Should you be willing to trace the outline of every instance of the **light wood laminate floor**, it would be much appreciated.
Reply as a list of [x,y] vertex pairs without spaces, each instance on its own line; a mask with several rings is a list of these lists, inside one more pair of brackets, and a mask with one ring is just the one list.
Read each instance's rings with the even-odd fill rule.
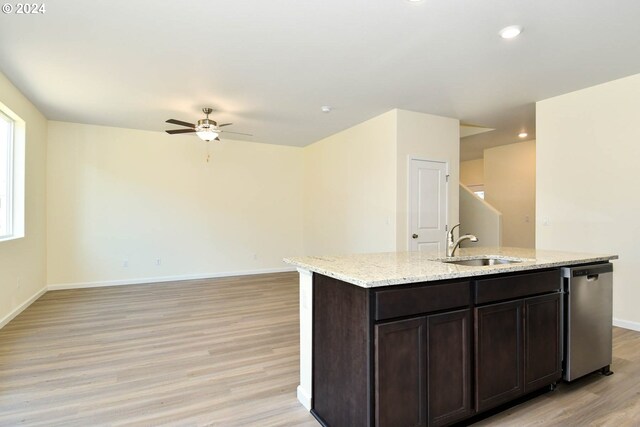
[[317,422],[296,400],[299,370],[298,293],[297,272],[206,280],[48,292],[0,331],[0,426],[29,425],[56,426],[151,426],[155,425],[268,426],[318,426]]
[[[296,400],[295,391],[298,381],[298,293],[296,272],[195,281],[48,292],[0,332],[0,426],[29,425],[56,426],[153,426],[157,425],[196,426],[319,426],[313,418]],[[560,384],[558,389],[475,424],[482,426],[640,426],[640,333],[614,327],[614,376],[591,375],[573,384]]]

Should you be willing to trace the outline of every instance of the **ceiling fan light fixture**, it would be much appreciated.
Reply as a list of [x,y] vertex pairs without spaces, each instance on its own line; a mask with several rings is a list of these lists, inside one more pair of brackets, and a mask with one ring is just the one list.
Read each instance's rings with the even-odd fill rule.
[[201,139],[208,142],[214,140],[218,137],[219,133],[212,129],[208,128],[207,129],[203,129],[199,130],[196,131],[196,135]]
[[211,141],[220,141],[219,135],[224,132],[241,135],[252,136],[251,134],[236,132],[231,132],[220,129],[220,128],[232,125],[234,123],[223,123],[219,125],[215,120],[209,118],[209,115],[213,110],[207,107],[202,109],[206,116],[206,117],[197,121],[195,124],[175,119],[169,119],[165,122],[185,127],[187,129],[175,129],[165,130],[169,134],[175,134],[194,133],[201,139],[208,142]]

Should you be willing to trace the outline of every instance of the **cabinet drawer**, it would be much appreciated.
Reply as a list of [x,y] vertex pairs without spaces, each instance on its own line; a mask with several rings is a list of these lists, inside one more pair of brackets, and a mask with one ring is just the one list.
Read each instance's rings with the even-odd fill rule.
[[375,319],[379,320],[397,317],[426,313],[466,306],[470,305],[470,282],[465,281],[463,282],[455,282],[443,284],[426,284],[422,286],[407,288],[383,290],[375,292]]
[[556,270],[500,277],[478,280],[475,285],[475,303],[480,304],[523,297],[527,296],[556,291],[561,289],[561,282],[560,269]]

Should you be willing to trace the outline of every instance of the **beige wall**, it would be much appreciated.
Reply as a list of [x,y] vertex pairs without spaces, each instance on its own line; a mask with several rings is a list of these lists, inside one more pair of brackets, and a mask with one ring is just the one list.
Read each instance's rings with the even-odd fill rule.
[[640,74],[546,100],[537,103],[537,223],[536,244],[540,248],[619,254],[620,260],[614,263],[614,317],[620,325],[640,329],[640,288],[638,281],[637,267],[640,263],[640,223],[637,216],[640,211],[640,192],[638,188],[638,160],[640,156],[640,127],[637,122],[640,115]]
[[0,242],[0,327],[34,297],[44,290],[46,282],[46,207],[45,203],[46,193],[46,152],[47,122],[44,116],[0,73],[0,101],[25,121],[26,130],[25,237],[15,240]]
[[[242,273],[283,268],[282,257],[302,254],[302,149],[298,148],[229,140],[216,144],[208,144],[192,136],[171,136],[164,133],[59,122],[49,122],[48,195],[48,283],[54,285],[195,277],[237,272]],[[207,163],[208,146],[211,157]]]
[[304,148],[305,170],[305,216],[304,221],[305,251],[306,255],[391,251],[395,250],[396,194],[396,111],[393,110],[319,141]]
[[[396,226],[406,227],[406,181],[408,156],[449,161],[451,177],[449,214],[452,222],[457,220],[458,208],[457,180],[458,120],[398,110],[393,110],[306,147],[300,148],[232,141],[211,145],[190,136],[169,136],[162,133],[58,122],[49,123],[48,196],[48,284],[56,286],[162,280],[282,269],[282,257],[305,254],[375,252],[397,250]],[[401,250],[406,249],[406,236],[402,237]],[[208,146],[211,154],[210,162],[206,161]]]
[[321,254],[396,251],[408,250],[408,232],[407,185],[409,158],[414,157],[448,162],[450,176],[448,210],[450,224],[458,221],[459,134],[459,120],[396,109],[317,142],[305,148],[305,248],[307,255]]
[[461,227],[460,225],[459,235],[470,234],[475,235],[478,239],[477,243],[470,242],[468,239],[461,243],[461,247],[486,246],[502,246],[502,214],[484,200],[475,195],[467,186],[460,185],[460,212],[459,212]]
[[473,160],[465,161],[460,163],[460,182],[468,187],[483,185],[484,183],[484,159],[477,159]]
[[503,214],[502,221],[503,226],[502,241],[504,246],[523,247],[535,248],[536,188],[536,144],[535,140],[495,147],[484,150],[484,180],[485,200]]
[[397,114],[397,226],[396,251],[408,251],[409,236],[408,213],[408,172],[409,158],[414,157],[429,160],[447,162],[449,170],[448,197],[448,225],[456,224],[458,220],[459,202],[459,135],[460,129],[459,120],[450,118],[403,110],[394,110]]

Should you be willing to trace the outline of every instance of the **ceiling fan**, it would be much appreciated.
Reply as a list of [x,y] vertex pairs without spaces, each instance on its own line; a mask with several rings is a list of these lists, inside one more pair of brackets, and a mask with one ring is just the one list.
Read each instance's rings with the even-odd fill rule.
[[211,141],[213,140],[220,141],[219,134],[224,132],[228,133],[248,136],[252,136],[251,134],[232,132],[220,129],[220,128],[231,125],[233,123],[226,123],[218,125],[217,122],[209,118],[209,114],[213,112],[213,108],[204,108],[201,110],[205,113],[206,117],[203,119],[198,120],[196,124],[186,122],[174,119],[165,120],[168,123],[187,127],[187,129],[183,129],[165,130],[169,134],[196,133],[196,135],[205,141]]

